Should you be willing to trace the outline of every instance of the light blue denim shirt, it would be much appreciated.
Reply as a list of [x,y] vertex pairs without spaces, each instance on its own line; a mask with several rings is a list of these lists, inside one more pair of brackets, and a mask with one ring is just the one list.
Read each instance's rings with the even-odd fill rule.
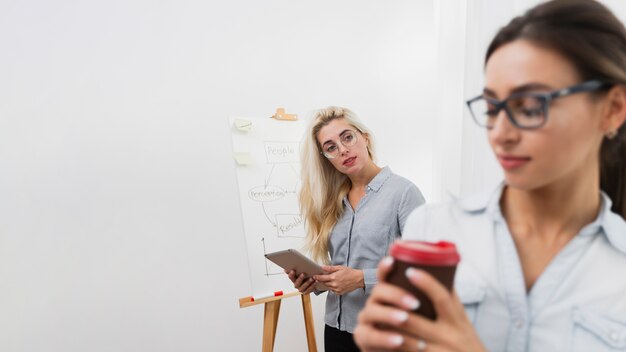
[[353,211],[347,197],[344,198],[344,212],[332,230],[329,242],[329,249],[332,265],[341,265],[363,270],[365,288],[352,291],[340,296],[328,291],[326,303],[325,324],[352,333],[356,325],[358,314],[362,309],[376,281],[376,269],[379,261],[387,254],[390,244],[401,235],[401,231],[410,213],[418,206],[425,202],[420,190],[410,181],[393,173],[389,168],[385,167],[377,174],[367,186],[365,194]]
[[586,226],[558,253],[527,293],[518,254],[499,205],[503,184],[496,191],[457,201],[420,207],[410,215],[403,232],[405,238],[431,241],[444,240],[456,242],[462,258],[455,279],[455,289],[482,341],[489,351],[519,352],[524,351],[626,351],[626,224],[622,218],[610,211],[611,201],[605,194],[601,193],[602,207],[596,220]]

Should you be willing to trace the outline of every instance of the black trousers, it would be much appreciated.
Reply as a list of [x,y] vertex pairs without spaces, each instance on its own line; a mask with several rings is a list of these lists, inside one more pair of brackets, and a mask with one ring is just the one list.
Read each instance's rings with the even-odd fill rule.
[[324,336],[324,347],[326,352],[358,352],[360,351],[353,339],[353,334],[325,325]]

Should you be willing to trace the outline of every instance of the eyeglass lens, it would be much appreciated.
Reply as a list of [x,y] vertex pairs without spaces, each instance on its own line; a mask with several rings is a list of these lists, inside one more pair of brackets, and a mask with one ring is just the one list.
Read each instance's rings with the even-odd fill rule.
[[[540,126],[544,123],[546,116],[546,99],[540,96],[520,96],[508,99],[504,108],[509,117],[513,120],[515,125],[528,128]],[[497,107],[495,103],[490,99],[481,98],[472,102],[470,108],[473,116],[479,125],[491,128],[494,126],[501,107]]]
[[[345,147],[351,147],[355,145],[356,141],[356,131],[348,130],[341,134],[339,139],[341,144]],[[334,143],[326,143],[323,148],[323,154],[328,158],[336,158],[339,154],[339,147]]]

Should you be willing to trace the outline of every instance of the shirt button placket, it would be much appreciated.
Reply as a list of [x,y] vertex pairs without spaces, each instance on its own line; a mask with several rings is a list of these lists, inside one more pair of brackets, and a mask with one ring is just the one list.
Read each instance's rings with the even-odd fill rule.
[[527,326],[525,317],[522,313],[517,315],[513,316],[511,320],[512,328],[510,331],[510,342],[507,347],[507,352],[523,352],[526,350],[527,342]]
[[613,331],[609,334],[609,336],[610,340],[615,343],[617,343],[619,339],[619,334],[617,332]]

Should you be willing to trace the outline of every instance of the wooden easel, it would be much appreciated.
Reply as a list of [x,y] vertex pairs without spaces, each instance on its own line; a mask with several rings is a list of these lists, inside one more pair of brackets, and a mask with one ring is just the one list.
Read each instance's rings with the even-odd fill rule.
[[273,352],[276,333],[281,301],[282,299],[295,296],[301,296],[307,340],[308,352],[317,352],[312,308],[310,294],[303,295],[296,291],[285,295],[252,301],[250,296],[239,299],[240,308],[243,308],[264,303],[264,315],[263,338],[262,352]]

